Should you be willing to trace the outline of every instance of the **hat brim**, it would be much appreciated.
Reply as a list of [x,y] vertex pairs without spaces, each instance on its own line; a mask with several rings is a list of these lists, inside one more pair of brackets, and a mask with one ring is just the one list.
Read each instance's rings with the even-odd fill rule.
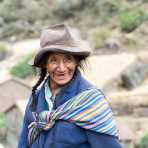
[[43,67],[43,65],[42,61],[45,56],[45,54],[50,53],[59,53],[68,54],[76,56],[80,56],[85,58],[89,56],[90,55],[90,51],[88,50],[89,51],[84,50],[86,51],[77,51],[72,47],[70,50],[64,47],[63,49],[61,48],[57,48],[53,47],[55,48],[46,48],[42,49],[37,53],[35,57],[31,59],[28,63],[29,65],[37,67]]

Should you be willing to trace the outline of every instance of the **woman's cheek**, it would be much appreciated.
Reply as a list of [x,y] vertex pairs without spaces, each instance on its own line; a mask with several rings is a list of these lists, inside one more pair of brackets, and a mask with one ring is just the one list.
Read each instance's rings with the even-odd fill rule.
[[57,67],[54,63],[54,65],[48,65],[47,68],[48,73],[49,72],[53,72],[56,68]]

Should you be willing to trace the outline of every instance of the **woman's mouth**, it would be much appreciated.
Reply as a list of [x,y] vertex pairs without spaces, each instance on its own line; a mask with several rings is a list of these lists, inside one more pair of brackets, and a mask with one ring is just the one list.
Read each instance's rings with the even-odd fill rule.
[[64,74],[55,74],[55,77],[59,79],[65,79],[66,75],[67,74],[62,73]]

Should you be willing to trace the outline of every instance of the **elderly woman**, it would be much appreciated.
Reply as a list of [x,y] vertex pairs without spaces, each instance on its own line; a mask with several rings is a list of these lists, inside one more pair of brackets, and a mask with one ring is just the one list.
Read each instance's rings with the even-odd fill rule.
[[27,105],[24,119],[22,131],[20,137],[18,148],[121,148],[118,139],[118,130],[115,122],[112,115],[112,112],[109,106],[103,93],[93,85],[85,79],[82,76],[79,70],[82,66],[82,62],[90,55],[90,49],[84,43],[84,41],[76,39],[76,36],[72,34],[72,29],[65,25],[61,24],[59,25],[53,26],[43,31],[40,40],[41,49],[35,57],[34,62],[34,66],[41,69],[40,77],[38,81],[32,90],[32,94]]

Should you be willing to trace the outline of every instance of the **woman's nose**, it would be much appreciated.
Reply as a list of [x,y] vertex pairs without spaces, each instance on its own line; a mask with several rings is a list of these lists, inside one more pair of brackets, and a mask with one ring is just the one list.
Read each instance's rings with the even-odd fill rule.
[[66,67],[66,66],[62,60],[61,62],[59,62],[58,66],[58,70],[63,71],[65,71]]

